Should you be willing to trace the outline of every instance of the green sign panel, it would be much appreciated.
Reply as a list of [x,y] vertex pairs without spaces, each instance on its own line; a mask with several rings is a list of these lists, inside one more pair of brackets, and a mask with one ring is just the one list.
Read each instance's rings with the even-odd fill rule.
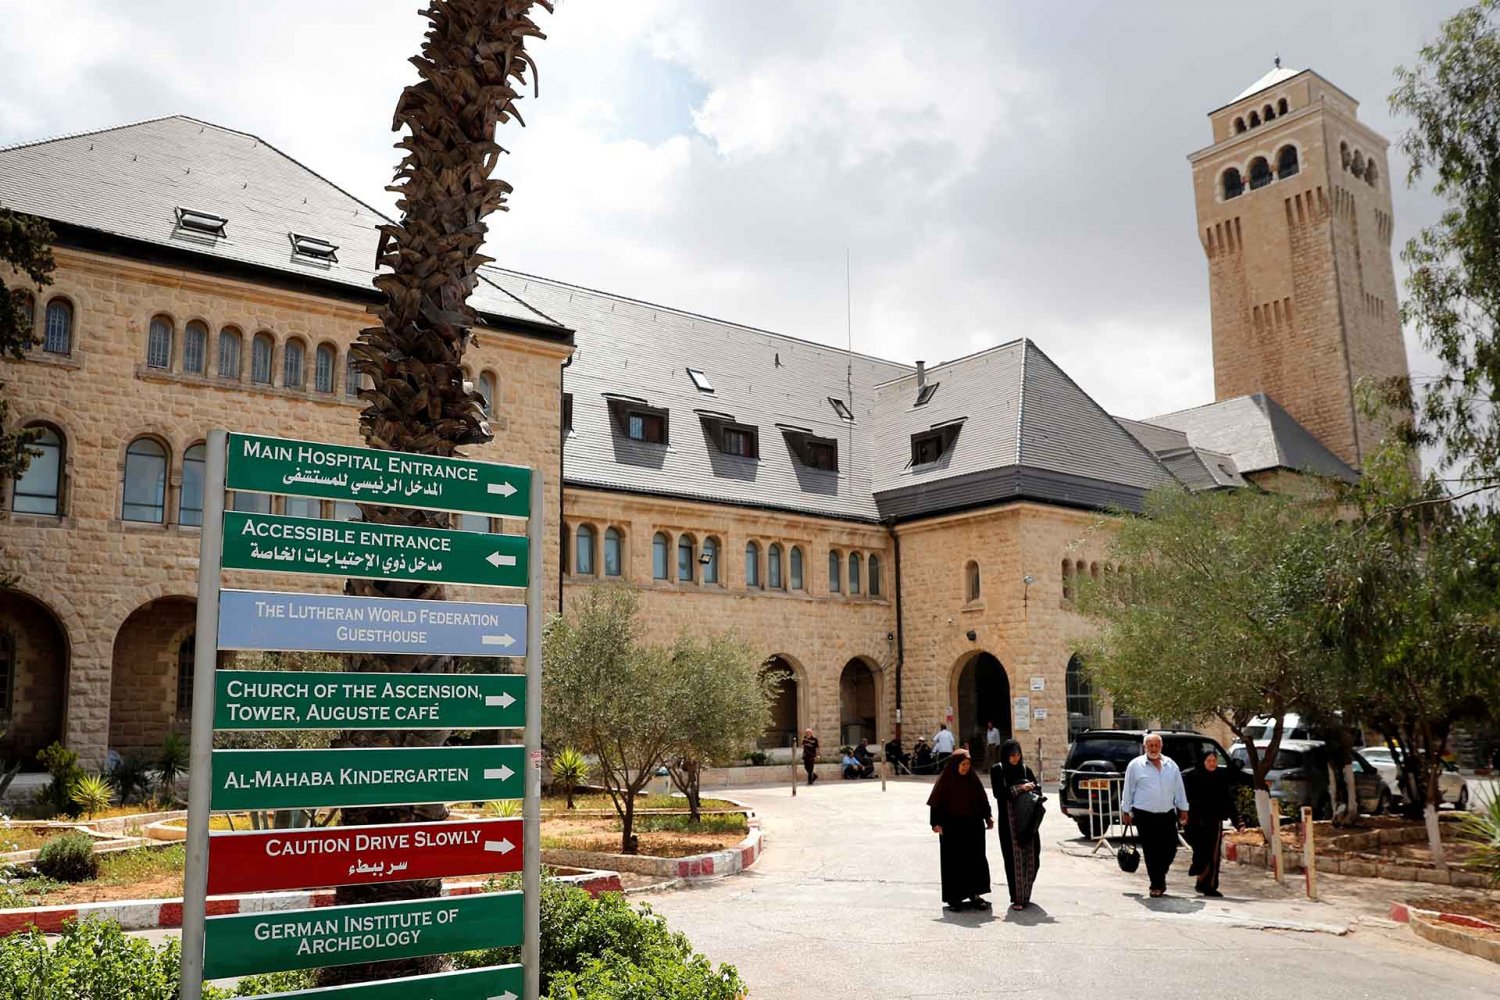
[[215,729],[222,730],[476,729],[519,728],[524,726],[525,675],[467,675],[286,672],[216,670]]
[[523,989],[523,966],[512,965],[493,968],[407,978],[350,986],[264,996],[260,1000],[520,1000]]
[[226,473],[227,489],[499,516],[526,517],[529,513],[531,470],[492,463],[365,448],[356,448],[245,434],[229,434]]
[[396,805],[516,799],[523,797],[523,746],[466,747],[281,750],[213,750],[211,809],[216,810],[271,809]]
[[[218,979],[281,971],[371,962],[518,945],[522,937],[521,892],[508,892],[391,903],[382,903],[207,918],[204,978]],[[425,994],[410,992],[402,994],[403,1000],[413,1000]],[[446,1000],[455,994],[433,992]]]
[[434,583],[448,583],[520,588],[526,586],[528,542],[526,537],[258,514],[225,512],[222,566],[234,569]]

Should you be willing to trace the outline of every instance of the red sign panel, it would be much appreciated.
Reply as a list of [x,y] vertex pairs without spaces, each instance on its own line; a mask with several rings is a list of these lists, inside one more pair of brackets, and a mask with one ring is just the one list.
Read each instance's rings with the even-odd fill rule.
[[210,838],[208,894],[212,895],[295,889],[520,872],[522,868],[522,819],[511,819],[215,834]]

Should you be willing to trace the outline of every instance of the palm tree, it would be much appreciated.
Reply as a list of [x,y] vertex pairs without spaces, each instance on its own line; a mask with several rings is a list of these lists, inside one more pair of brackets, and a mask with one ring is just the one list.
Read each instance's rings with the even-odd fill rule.
[[[421,54],[413,59],[421,79],[403,91],[396,108],[392,131],[408,130],[396,146],[405,151],[391,190],[398,192],[401,221],[382,226],[376,283],[386,300],[372,310],[382,325],[363,330],[352,351],[357,370],[367,378],[360,421],[362,435],[370,447],[444,456],[492,439],[479,394],[464,379],[461,363],[477,315],[467,302],[477,282],[477,268],[491,260],[480,253],[487,230],[484,217],[503,206],[512,186],[491,175],[503,150],[495,141],[496,126],[520,118],[514,105],[535,66],[524,47],[528,38],[545,38],[530,16],[535,6],[551,11],[551,0],[431,0],[423,14],[429,24]],[[321,970],[319,983],[326,986],[442,971],[444,959],[434,957]],[[337,904],[436,897],[442,883],[431,880],[338,889]],[[352,669],[370,672],[451,672],[452,656],[356,656]],[[442,820],[448,815],[443,806],[345,809],[345,825]],[[442,586],[350,579],[347,594],[439,600],[446,596]],[[362,505],[363,518],[379,524],[450,528],[447,514]],[[351,733],[342,746],[435,746],[447,733]]]

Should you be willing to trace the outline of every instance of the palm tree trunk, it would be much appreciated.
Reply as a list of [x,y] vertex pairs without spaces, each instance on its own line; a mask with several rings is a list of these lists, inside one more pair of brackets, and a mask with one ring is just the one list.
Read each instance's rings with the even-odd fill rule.
[[[386,300],[371,309],[382,325],[363,330],[351,352],[357,370],[367,378],[359,426],[370,447],[444,456],[492,439],[479,394],[463,379],[462,360],[477,315],[467,302],[477,282],[477,269],[490,260],[479,252],[488,231],[483,218],[503,206],[511,185],[490,176],[503,149],[494,141],[496,126],[518,117],[514,104],[533,64],[524,47],[526,39],[544,37],[530,17],[536,5],[551,11],[549,0],[431,0],[423,14],[430,24],[420,55],[413,59],[421,79],[403,91],[396,108],[392,131],[408,130],[397,146],[406,151],[393,183],[403,221],[382,226],[376,283]],[[442,956],[320,970],[318,985],[329,986],[442,971],[447,962]],[[339,888],[335,903],[347,904],[435,897],[442,891],[438,880]],[[345,809],[344,825],[443,821],[448,815],[444,805]],[[454,668],[451,656],[361,656],[354,658],[355,671],[448,673]],[[443,600],[443,586],[349,579],[345,593],[363,596]],[[351,732],[339,745],[353,747],[428,746],[444,743],[448,732]],[[361,505],[362,517],[379,524],[451,528],[449,514]]]

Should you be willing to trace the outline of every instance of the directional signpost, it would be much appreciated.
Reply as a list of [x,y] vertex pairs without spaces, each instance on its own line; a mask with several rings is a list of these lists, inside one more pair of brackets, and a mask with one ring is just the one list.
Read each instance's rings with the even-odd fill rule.
[[[540,655],[543,533],[541,476],[530,468],[215,431],[208,436],[200,568],[195,680],[183,923],[182,1000],[201,1000],[204,980],[521,945],[522,964],[281,995],[336,1000],[537,1000],[539,980]],[[523,890],[268,913],[207,917],[207,894],[251,893],[324,886],[354,886],[521,872]],[[522,799],[522,818],[208,833],[212,811],[286,811],[501,800]],[[528,520],[524,536],[224,511],[226,489]],[[220,650],[309,651],[343,654],[526,658],[525,675],[215,670]],[[253,750],[212,748],[214,731],[455,730],[523,729],[520,745]],[[525,605],[380,598],[221,588],[221,570],[526,589]]]

